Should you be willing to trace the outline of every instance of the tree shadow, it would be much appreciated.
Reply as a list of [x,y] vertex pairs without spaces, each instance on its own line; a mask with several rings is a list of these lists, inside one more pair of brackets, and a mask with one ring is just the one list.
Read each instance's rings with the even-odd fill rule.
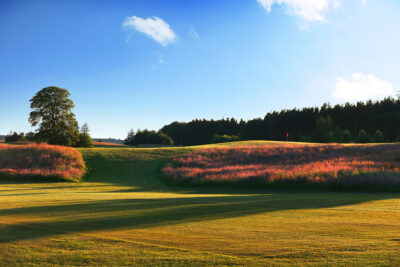
[[20,215],[39,216],[49,221],[33,222],[9,225],[5,224],[0,226],[0,243],[5,243],[51,236],[62,234],[88,232],[102,230],[133,229],[140,229],[166,225],[237,217],[286,210],[305,209],[328,208],[361,203],[376,200],[397,198],[397,195],[389,194],[373,194],[361,193],[357,194],[339,193],[316,194],[308,193],[295,193],[291,194],[279,193],[272,193],[268,194],[224,196],[145,199],[136,198],[113,200],[95,201],[77,204],[6,209],[0,210],[0,217]]

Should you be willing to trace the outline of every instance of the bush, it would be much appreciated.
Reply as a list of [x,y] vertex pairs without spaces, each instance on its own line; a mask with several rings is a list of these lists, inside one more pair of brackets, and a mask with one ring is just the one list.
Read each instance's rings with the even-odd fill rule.
[[344,132],[343,130],[342,141],[344,143],[350,143],[352,140],[352,136],[350,131],[349,130],[345,130]]
[[378,130],[375,132],[374,139],[376,143],[380,143],[384,142],[384,136],[382,132],[383,131]]
[[128,137],[125,139],[124,144],[127,145],[131,146],[145,144],[169,145],[173,144],[172,138],[160,131],[156,132],[157,131],[150,131],[146,129],[142,131],[138,130],[135,135],[132,130],[128,133]]
[[317,142],[331,142],[333,138],[332,129],[333,125],[333,121],[329,115],[325,118],[321,116],[317,119],[315,127],[313,133],[313,140]]
[[332,137],[332,141],[335,142],[339,143],[343,142],[343,132],[344,134],[343,130],[339,129],[340,128],[335,128],[335,130],[333,132]]
[[94,143],[92,139],[88,133],[80,133],[79,136],[79,140],[77,144],[75,145],[78,147],[94,147]]
[[3,144],[5,145],[0,145],[0,177],[13,178],[37,178],[58,179],[72,181],[79,181],[85,172],[85,165],[81,154],[77,149],[69,147],[59,146],[44,144],[12,145]]
[[359,143],[371,143],[373,142],[373,138],[367,134],[365,130],[362,129],[361,131],[360,129],[357,140]]
[[24,133],[17,134],[19,133],[15,132],[14,133],[9,135],[5,137],[5,142],[13,142],[24,141],[25,139]]
[[234,135],[222,135],[214,134],[214,135],[211,142],[214,143],[219,143],[230,142],[239,141],[239,137]]

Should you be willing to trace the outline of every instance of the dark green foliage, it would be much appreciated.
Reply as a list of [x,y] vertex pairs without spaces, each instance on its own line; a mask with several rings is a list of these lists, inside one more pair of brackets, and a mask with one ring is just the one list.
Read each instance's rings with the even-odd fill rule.
[[377,143],[380,143],[384,142],[384,136],[382,132],[383,131],[377,130],[375,133],[374,137],[374,141]]
[[80,133],[79,136],[79,140],[77,144],[75,145],[78,147],[94,147],[94,143],[92,139],[89,134],[85,133]]
[[5,142],[14,142],[23,141],[25,140],[25,136],[24,133],[22,133],[18,134],[17,132],[13,132],[13,133],[5,137]]
[[132,146],[134,145],[135,133],[133,129],[131,129],[128,133],[127,137],[124,141],[123,144],[125,145]]
[[169,145],[173,145],[173,140],[167,135],[160,131],[156,132],[157,131],[150,131],[146,129],[142,131],[138,130],[135,135],[132,129],[128,134],[128,136],[126,140],[125,138],[124,144],[131,146],[145,144]]
[[214,135],[212,139],[212,143],[219,143],[230,142],[239,141],[239,137],[238,136],[230,135],[222,135],[214,134]]
[[341,143],[344,142],[343,139],[344,131],[338,128],[335,128],[332,133],[332,141],[337,143]]
[[[234,119],[210,120],[194,120],[188,123],[180,122],[175,122],[165,126],[161,130],[172,138],[177,145],[198,145],[210,143],[214,134],[225,135],[223,134],[240,136],[241,140],[270,140],[287,141],[286,133],[289,133],[289,141],[300,141],[302,136],[308,139],[313,136],[314,129],[317,119],[321,117],[325,118],[330,117],[334,123],[334,127],[343,130],[342,142],[351,142],[353,136],[355,140],[360,130],[363,129],[369,133],[373,133],[378,129],[385,134],[385,140],[390,141],[394,141],[400,134],[400,99],[387,98],[383,100],[375,102],[370,101],[353,104],[347,103],[343,105],[330,106],[328,103],[319,108],[315,107],[309,108],[276,111],[268,113],[263,119],[259,118],[247,121],[242,120],[239,122]],[[339,135],[332,129],[332,136],[328,133],[317,138],[320,140],[328,140],[332,138],[334,142],[338,142]]]
[[83,123],[85,124],[81,127],[81,130],[79,134],[79,140],[77,144],[75,145],[78,147],[94,147],[94,143],[89,133],[89,128],[87,123]]
[[72,111],[74,104],[70,98],[69,100],[70,93],[65,89],[52,86],[44,88],[40,91],[30,100],[32,112],[30,114],[29,121],[32,126],[39,126],[36,136],[37,141],[43,141],[52,144],[64,145],[71,146],[76,145],[79,141],[79,133],[78,124]]
[[33,142],[37,139],[35,139],[36,136],[34,132],[28,132],[27,134],[26,132],[25,139],[32,142]]
[[359,133],[357,139],[358,143],[369,143],[373,142],[373,138],[369,135],[368,135],[366,131],[362,129]]
[[313,133],[313,140],[316,142],[330,142],[333,140],[333,136],[332,131],[333,123],[332,119],[329,115],[326,117],[322,117],[322,116],[317,119],[315,127]]
[[194,120],[188,123],[174,122],[170,124],[163,127],[161,131],[171,137],[175,145],[193,145],[206,144],[211,143],[214,134],[221,134],[234,135],[238,136],[240,132],[239,130],[243,122],[243,121],[239,124],[236,120],[232,118],[233,119],[212,120],[208,121],[203,119],[204,120]]
[[344,130],[343,133],[342,138],[342,142],[345,143],[350,143],[352,140],[352,135],[350,131],[348,130]]

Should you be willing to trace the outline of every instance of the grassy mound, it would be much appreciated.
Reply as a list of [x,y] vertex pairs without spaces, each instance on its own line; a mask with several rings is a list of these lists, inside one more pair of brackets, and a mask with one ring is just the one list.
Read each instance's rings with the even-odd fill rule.
[[309,144],[282,144],[273,146],[269,145],[251,146],[221,147],[209,148],[197,151],[175,158],[172,165],[163,169],[164,174],[173,182],[193,184],[215,184],[266,185],[270,187],[317,188],[364,190],[379,190],[400,191],[400,144],[372,145],[343,145],[331,144],[327,145]]
[[68,147],[42,144],[14,145],[2,144],[0,146],[0,176],[4,178],[35,178],[58,179],[72,181],[79,181],[85,172],[85,165],[80,152],[76,149]]

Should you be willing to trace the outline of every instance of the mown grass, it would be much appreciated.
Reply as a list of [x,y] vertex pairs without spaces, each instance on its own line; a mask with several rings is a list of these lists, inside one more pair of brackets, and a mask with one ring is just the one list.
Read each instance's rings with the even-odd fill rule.
[[160,168],[173,158],[197,149],[199,147],[142,149],[134,148],[104,148],[80,149],[90,171],[83,183],[34,183],[2,181],[0,185],[0,265],[7,266],[61,266],[92,265],[121,266],[126,265],[163,266],[177,265],[184,266],[213,265],[218,266],[249,265],[254,266],[276,265],[353,266],[394,266],[400,264],[400,200],[398,194],[376,193],[294,191],[265,190],[212,187],[179,187],[166,185],[162,182]]

